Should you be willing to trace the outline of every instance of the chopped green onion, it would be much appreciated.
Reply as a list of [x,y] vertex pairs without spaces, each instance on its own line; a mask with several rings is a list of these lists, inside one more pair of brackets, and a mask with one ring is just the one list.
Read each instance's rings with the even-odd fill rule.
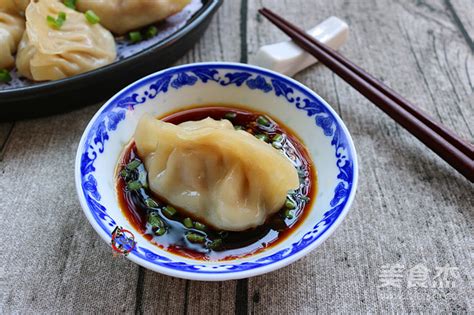
[[142,187],[147,188],[148,188],[147,175],[148,174],[144,171],[140,171],[138,175],[140,176],[138,176],[138,180],[142,185]]
[[172,216],[176,214],[176,212],[177,212],[175,208],[171,206],[167,206],[163,208],[163,210],[164,214],[168,216]]
[[148,217],[148,223],[153,227],[158,227],[156,228],[164,227],[164,223],[163,222],[159,216],[158,214],[154,213],[150,213]]
[[183,224],[184,224],[186,228],[192,228],[193,226],[193,222],[192,222],[191,218],[188,217],[183,220]]
[[220,247],[221,247],[222,243],[222,239],[216,239],[214,240],[206,246],[211,249],[216,249]]
[[237,114],[234,112],[229,112],[225,114],[224,117],[225,119],[232,120],[236,118]]
[[293,214],[292,214],[290,209],[286,209],[284,213],[285,218],[289,219],[293,219]]
[[122,169],[121,173],[120,171],[120,176],[125,179],[129,176],[129,174],[127,170],[126,169]]
[[155,26],[150,26],[146,31],[146,38],[151,38],[157,35],[158,31],[157,27]]
[[65,0],[64,3],[64,5],[71,9],[75,10],[76,8],[76,1],[78,0]]
[[302,201],[303,200],[306,204],[307,203],[310,201],[310,198],[304,195],[300,197]]
[[267,118],[263,116],[259,116],[257,119],[257,123],[264,126],[270,126],[270,122]]
[[59,27],[57,23],[56,19],[52,18],[54,17],[48,16],[47,17],[47,21],[48,25],[52,28],[58,29]]
[[234,128],[236,130],[243,130],[244,128],[243,127],[239,125],[235,125]]
[[142,188],[142,184],[138,181],[133,181],[128,183],[127,184],[127,189],[130,191],[134,191],[139,189]]
[[161,236],[165,234],[166,233],[166,229],[165,227],[161,227],[159,228],[155,231],[155,235]]
[[147,207],[154,208],[158,207],[158,203],[154,200],[152,198],[148,198],[145,201],[145,205],[146,203]]
[[66,13],[62,12],[59,12],[58,16],[56,19],[48,15],[47,18],[47,22],[50,27],[55,29],[59,29],[63,25],[66,20]]
[[91,10],[87,10],[85,13],[85,16],[87,20],[90,24],[96,24],[100,22],[100,18]]
[[194,233],[189,233],[185,235],[188,240],[189,241],[193,243],[204,243],[205,241],[205,237],[202,235],[201,235]]
[[268,140],[268,136],[264,134],[258,134],[254,136],[256,137],[256,138],[265,142]]
[[280,134],[275,134],[272,139],[272,141],[277,142],[281,142],[283,140],[283,136]]
[[136,31],[129,33],[129,37],[132,43],[136,43],[142,41],[142,36],[140,32]]
[[288,198],[287,198],[285,202],[285,207],[289,209],[293,209],[296,208],[296,204],[292,199]]
[[281,149],[282,147],[282,146],[281,142],[278,142],[274,141],[273,140],[272,145],[275,149]]
[[0,82],[2,82],[6,83],[10,81],[12,80],[10,79],[12,79],[8,70],[4,69],[0,69]]
[[131,171],[135,169],[139,166],[140,166],[141,162],[138,160],[134,160],[130,162],[129,162],[126,167],[126,169]]
[[203,230],[202,231],[206,230],[206,226],[203,224],[199,222],[194,222],[194,227],[199,230]]

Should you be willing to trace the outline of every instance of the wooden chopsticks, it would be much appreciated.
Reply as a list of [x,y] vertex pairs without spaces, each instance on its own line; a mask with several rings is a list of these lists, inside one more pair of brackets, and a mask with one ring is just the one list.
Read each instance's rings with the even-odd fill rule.
[[431,149],[470,181],[474,183],[474,147],[460,138],[451,131],[428,116],[422,111],[359,67],[337,52],[310,36],[304,31],[266,8],[262,8],[258,11],[290,37],[294,42],[316,58],[357,90],[387,114]]

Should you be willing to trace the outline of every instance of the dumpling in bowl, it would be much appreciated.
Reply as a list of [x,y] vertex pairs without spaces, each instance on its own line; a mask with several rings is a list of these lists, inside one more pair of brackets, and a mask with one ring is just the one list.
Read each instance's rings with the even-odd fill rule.
[[[25,13],[27,19],[25,32],[19,46],[17,56],[16,65],[20,74],[32,80],[40,81],[61,79],[89,71],[112,63],[116,57],[115,41],[111,33],[99,24],[90,24],[82,13],[68,8],[61,2],[54,0],[43,0],[29,4]],[[61,12],[65,13],[65,21],[58,27],[54,27],[47,22],[47,17],[57,18]]]
[[209,118],[199,121],[190,121],[176,125],[158,120],[146,114],[139,122],[135,134],[135,142],[139,156],[143,159],[148,173],[148,182],[151,190],[171,203],[182,208],[190,214],[218,229],[230,231],[240,231],[255,227],[264,223],[267,217],[281,209],[285,202],[288,191],[299,188],[299,179],[296,169],[289,160],[276,149],[244,131],[236,131],[228,120],[214,120]]
[[17,49],[17,46],[20,41],[25,28],[25,22],[23,17],[19,13],[13,1],[11,0],[0,0],[0,69],[11,68],[15,62],[13,56]]
[[90,10],[94,11],[100,18],[101,24],[113,32],[120,35],[132,30],[163,20],[172,15],[182,10],[191,0],[77,0],[76,5],[77,9],[83,12]]

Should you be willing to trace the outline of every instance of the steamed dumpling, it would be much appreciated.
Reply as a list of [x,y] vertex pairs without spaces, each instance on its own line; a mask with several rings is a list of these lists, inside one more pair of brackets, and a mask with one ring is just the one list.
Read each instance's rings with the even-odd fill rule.
[[120,35],[132,30],[145,26],[149,24],[163,20],[172,15],[182,10],[191,0],[77,0],[76,5],[77,9],[83,12],[90,10],[94,11],[100,18],[101,24],[113,32]]
[[11,68],[15,62],[13,56],[17,49],[18,43],[19,43],[25,28],[25,22],[23,17],[19,13],[13,1],[14,0],[0,0],[0,69]]
[[278,211],[284,204],[288,191],[299,187],[299,181],[297,171],[290,161],[276,149],[244,131],[236,131],[228,120],[214,120],[209,118],[199,121],[191,121],[176,125],[158,120],[146,114],[139,122],[135,134],[135,140],[138,154],[144,161],[148,174],[148,180],[151,190],[171,203],[182,208],[195,217],[204,221],[218,229],[233,231],[240,231],[262,225],[268,216]]
[[[74,10],[67,8],[63,3],[56,0],[42,0],[30,3],[25,13],[27,19],[25,32],[19,46],[16,63],[19,73],[28,78],[38,81],[61,79],[92,70],[112,63],[116,57],[115,41],[111,33],[99,24],[89,24],[84,15]],[[52,28],[47,22],[47,16],[57,17],[60,12],[66,13],[66,22],[58,29]]]

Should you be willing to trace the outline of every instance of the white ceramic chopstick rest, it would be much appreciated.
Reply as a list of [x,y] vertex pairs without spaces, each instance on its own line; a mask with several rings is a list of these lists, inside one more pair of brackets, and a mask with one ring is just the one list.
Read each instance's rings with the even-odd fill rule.
[[[255,65],[263,67],[290,76],[292,76],[300,71],[317,62],[315,58],[296,45],[290,40],[274,44],[262,46],[258,51],[255,58]],[[349,29],[347,24],[342,20],[336,17],[332,16],[307,32],[313,37],[332,48],[337,50],[347,41]]]

